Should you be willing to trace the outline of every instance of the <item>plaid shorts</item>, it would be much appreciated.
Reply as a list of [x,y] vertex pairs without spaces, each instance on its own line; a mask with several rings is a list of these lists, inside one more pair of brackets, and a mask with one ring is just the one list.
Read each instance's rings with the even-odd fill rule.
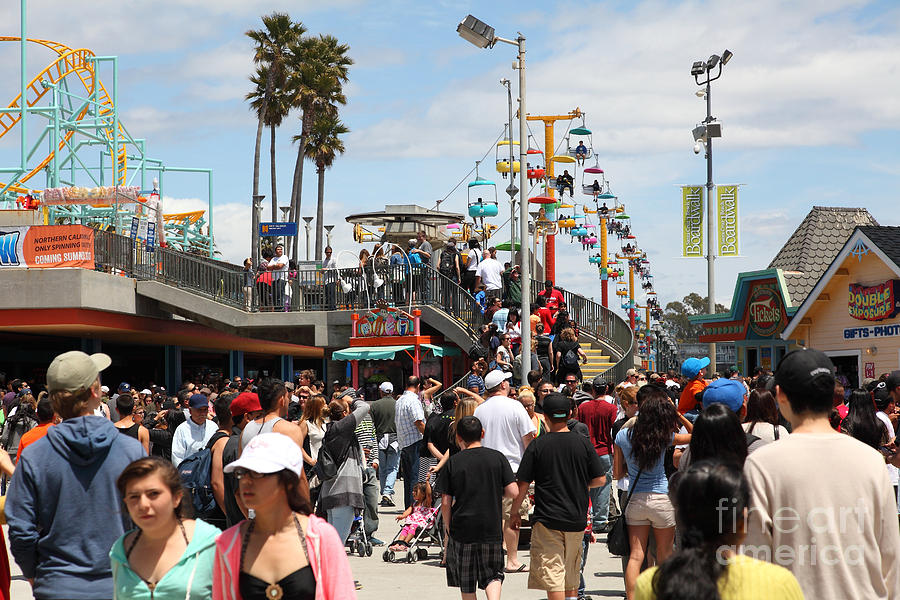
[[460,543],[451,537],[448,539],[446,569],[448,587],[458,587],[462,593],[476,593],[476,586],[483,590],[493,581],[503,582],[505,561],[501,542],[489,543]]

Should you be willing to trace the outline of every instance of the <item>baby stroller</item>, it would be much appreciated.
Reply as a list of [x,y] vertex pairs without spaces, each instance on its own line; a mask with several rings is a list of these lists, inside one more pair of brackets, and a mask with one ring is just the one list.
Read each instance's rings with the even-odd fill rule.
[[350,533],[344,545],[349,548],[351,553],[355,552],[361,557],[373,556],[373,545],[366,535],[364,524],[364,519],[362,514],[357,514],[354,518]]
[[[400,562],[404,561],[411,564],[419,560],[426,560],[429,556],[429,548],[436,548],[439,557],[443,560],[443,528],[439,501],[427,525],[419,530],[408,544],[405,554],[400,552],[388,549],[383,552],[383,560],[387,562]],[[388,546],[394,545],[400,537],[399,531]]]

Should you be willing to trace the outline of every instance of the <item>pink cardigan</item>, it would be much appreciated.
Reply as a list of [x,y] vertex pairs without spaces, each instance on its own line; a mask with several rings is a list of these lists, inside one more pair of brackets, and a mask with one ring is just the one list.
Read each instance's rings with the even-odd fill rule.
[[[306,535],[308,553],[316,584],[316,600],[356,600],[354,580],[344,546],[334,528],[323,519],[310,515]],[[223,532],[216,540],[216,550],[213,574],[213,600],[242,600],[238,583],[241,546],[240,523]]]

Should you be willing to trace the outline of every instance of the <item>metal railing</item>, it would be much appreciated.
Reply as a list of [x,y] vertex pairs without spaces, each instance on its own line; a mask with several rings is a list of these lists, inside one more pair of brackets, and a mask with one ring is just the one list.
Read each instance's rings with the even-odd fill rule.
[[[632,350],[634,342],[633,333],[628,323],[613,311],[583,296],[561,288],[555,287],[562,293],[570,319],[574,320],[578,326],[580,333],[596,340],[606,346],[617,356],[621,357],[617,364],[603,373],[614,382],[624,381],[626,371],[634,366]],[[536,301],[538,295],[544,288],[544,282],[531,280],[532,300]]]
[[395,307],[428,306],[439,309],[465,329],[472,339],[476,339],[482,318],[480,309],[472,296],[455,282],[428,265],[378,264],[371,261],[364,268],[318,269],[312,268],[284,271],[248,271],[239,266],[167,248],[158,248],[150,252],[143,245],[133,245],[131,239],[108,231],[96,230],[94,241],[96,270],[125,275],[137,279],[158,281],[232,307],[252,312],[285,312],[371,309],[383,302]]

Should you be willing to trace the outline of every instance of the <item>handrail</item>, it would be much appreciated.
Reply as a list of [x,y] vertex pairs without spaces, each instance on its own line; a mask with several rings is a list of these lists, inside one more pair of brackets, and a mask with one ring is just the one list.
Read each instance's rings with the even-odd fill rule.
[[412,305],[438,308],[463,328],[472,340],[477,339],[482,313],[475,299],[462,287],[429,265],[394,264],[369,262],[364,270],[359,267],[331,269],[307,268],[283,272],[261,271],[246,271],[240,266],[168,248],[158,248],[151,252],[141,245],[133,245],[131,239],[110,231],[96,230],[94,240],[96,266],[98,270],[129,276],[137,279],[158,281],[196,294],[234,308],[254,312],[353,310],[373,309],[382,301],[397,307],[404,307],[410,303],[409,294],[413,294]]

